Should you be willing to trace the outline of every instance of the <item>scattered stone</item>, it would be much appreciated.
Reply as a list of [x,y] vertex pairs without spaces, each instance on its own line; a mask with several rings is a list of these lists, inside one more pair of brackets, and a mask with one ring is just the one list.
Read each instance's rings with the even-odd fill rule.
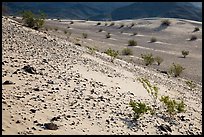
[[57,121],[62,118],[59,117],[61,116],[56,116],[58,117],[54,117],[49,121],[53,122],[51,121]]
[[16,122],[17,124],[21,122],[19,121],[18,119]]
[[30,109],[31,112],[34,113],[37,111],[34,109]]
[[46,83],[50,84],[54,84],[55,83],[51,80],[47,80],[49,81]]
[[52,123],[45,123],[44,125],[45,129],[52,130],[57,130],[58,128],[58,126],[56,124]]
[[171,130],[170,126],[162,124],[159,126],[158,127],[159,129],[163,131],[168,132],[168,131],[171,132],[173,131]]
[[32,89],[35,91],[39,91],[41,90],[37,87],[37,88]]
[[22,68],[22,69],[27,72],[33,74],[37,74],[36,71],[36,69],[35,69],[29,65],[25,66]]
[[16,84],[14,82],[7,80],[3,83],[3,85],[7,85]]

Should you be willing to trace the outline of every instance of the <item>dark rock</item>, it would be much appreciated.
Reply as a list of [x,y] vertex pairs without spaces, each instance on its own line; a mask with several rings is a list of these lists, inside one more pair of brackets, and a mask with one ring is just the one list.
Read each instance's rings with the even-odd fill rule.
[[39,88],[35,88],[32,90],[36,91],[40,91],[40,89]]
[[38,123],[38,121],[36,120],[34,121],[32,122],[34,123]]
[[57,130],[58,128],[58,126],[56,124],[52,123],[45,123],[44,125],[45,129],[53,130]]
[[106,120],[107,124],[110,124],[110,122],[107,118]]
[[173,131],[171,130],[170,126],[162,124],[159,126],[158,127],[159,129],[163,131],[168,132],[168,131],[171,132]]
[[37,128],[33,127],[30,129],[37,130],[35,129]]
[[50,84],[54,84],[55,83],[51,80],[47,80],[49,81],[46,83]]
[[80,46],[82,45],[79,43],[75,43],[75,45]]
[[51,119],[51,123],[53,121],[58,121],[60,118],[60,116],[56,116],[58,117],[54,117]]
[[27,72],[33,74],[37,74],[35,69],[29,65],[25,66],[22,68],[22,69]]
[[14,82],[7,80],[2,84],[5,85],[16,84]]
[[31,112],[34,113],[37,111],[34,109],[30,109]]
[[21,122],[19,121],[18,119],[16,122],[17,124]]

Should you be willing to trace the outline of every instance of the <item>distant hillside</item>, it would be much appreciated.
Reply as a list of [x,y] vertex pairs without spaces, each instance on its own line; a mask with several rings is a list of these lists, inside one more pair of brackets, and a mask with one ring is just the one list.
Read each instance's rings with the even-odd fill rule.
[[47,16],[49,18],[57,18],[74,19],[78,19],[101,20],[115,20],[130,19],[134,19],[148,17],[168,17],[188,19],[193,20],[202,21],[202,3],[191,2],[134,2],[6,2],[7,7],[9,8],[10,14],[15,15],[19,15],[19,12],[26,10],[30,10],[36,13],[39,11],[43,11]]
[[192,3],[187,2],[183,3],[185,2],[138,2],[128,6],[122,7],[115,10],[111,13],[113,20],[130,19],[134,19],[152,17],[158,17],[177,18],[189,19],[191,20],[202,21],[202,9],[200,8],[195,7]]

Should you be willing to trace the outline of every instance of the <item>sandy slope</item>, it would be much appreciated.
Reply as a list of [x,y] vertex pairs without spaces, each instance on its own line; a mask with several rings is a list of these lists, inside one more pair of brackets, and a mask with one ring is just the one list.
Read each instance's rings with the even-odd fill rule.
[[[10,85],[3,85],[2,90],[2,134],[202,134],[202,106],[202,99],[201,85],[197,85],[196,89],[192,91],[187,88],[183,79],[169,78],[167,76],[121,60],[117,59],[112,63],[107,55],[97,52],[91,56],[88,50],[84,47],[77,46],[70,42],[53,36],[24,27],[12,20],[8,18],[3,17],[2,32],[3,37],[2,40],[2,82],[9,80],[15,83]],[[146,114],[137,122],[132,121],[132,111],[128,104],[130,100],[144,101],[152,105],[152,101],[143,87],[136,79],[141,77],[146,77],[160,88],[159,95],[168,95],[173,98],[177,99],[182,98],[187,105],[187,111],[177,115],[185,117],[183,121],[176,117],[176,122],[169,124],[161,114],[165,114],[162,109],[158,110],[158,114],[154,116]],[[59,117],[52,121],[60,127],[56,130],[50,130],[44,129],[43,124],[51,121],[55,117]],[[36,69],[36,74],[30,74],[22,69],[25,65],[30,65]],[[162,131],[157,127],[163,124],[170,125],[172,132],[166,132]]]

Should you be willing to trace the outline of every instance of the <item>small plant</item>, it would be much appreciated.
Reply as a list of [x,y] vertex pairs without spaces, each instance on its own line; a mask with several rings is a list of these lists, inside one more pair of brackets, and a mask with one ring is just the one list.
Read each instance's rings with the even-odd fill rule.
[[111,61],[112,63],[114,59],[118,56],[119,52],[111,49],[112,48],[110,48],[106,50],[105,53],[110,56],[111,56]]
[[184,50],[183,49],[182,54],[185,59],[188,54],[189,56],[189,51]]
[[107,33],[106,36],[106,38],[110,38],[111,37],[110,33]]
[[193,35],[190,37],[190,41],[193,41],[197,39],[197,36]]
[[119,28],[120,30],[123,26],[124,28],[124,24],[121,24]]
[[136,120],[142,116],[142,115],[152,109],[144,103],[140,102],[135,102],[131,100],[129,103],[130,107],[132,107],[132,109],[134,112],[134,120]]
[[154,37],[153,36],[150,40],[151,43],[156,42],[158,40]]
[[104,29],[99,29],[99,32],[102,32],[103,30]]
[[196,86],[196,84],[192,81],[186,81],[186,83],[191,90],[193,90]]
[[157,62],[158,66],[163,62],[163,59],[161,57],[157,56],[154,58],[155,62]]
[[101,25],[100,21],[99,23],[98,21],[97,26]]
[[124,48],[122,51],[122,55],[132,55],[133,54],[131,49],[129,48]]
[[185,112],[185,105],[183,101],[183,100],[179,102],[178,102],[174,100],[169,98],[169,96],[162,96],[160,100],[164,105],[166,108],[166,112],[168,112],[170,116],[171,117],[172,117],[176,114],[178,113]]
[[162,22],[161,25],[164,26],[168,26],[172,23],[167,19],[165,19],[160,22]]
[[114,22],[110,22],[112,23],[108,26],[114,26],[116,24]]
[[176,64],[172,63],[174,64],[170,67],[169,73],[174,75],[174,77],[176,77],[180,76],[180,75],[185,68],[183,68],[180,64]]
[[199,27],[195,27],[193,32],[196,32],[200,30]]
[[153,115],[156,111],[157,104],[158,92],[159,88],[155,85],[152,85],[147,79],[143,78],[138,78],[138,81],[142,83],[144,88],[145,88],[148,93],[152,99],[154,104],[153,110],[151,110],[151,112]]
[[82,37],[86,39],[88,36],[88,34],[86,33],[82,33]]
[[141,54],[141,56],[146,66],[151,65],[155,62],[153,61],[155,61],[153,56],[151,52],[150,54]]
[[137,41],[133,40],[129,40],[128,42],[128,46],[137,46]]
[[91,47],[86,47],[88,48],[91,55],[95,53],[95,51],[99,51],[94,47],[93,48]]

